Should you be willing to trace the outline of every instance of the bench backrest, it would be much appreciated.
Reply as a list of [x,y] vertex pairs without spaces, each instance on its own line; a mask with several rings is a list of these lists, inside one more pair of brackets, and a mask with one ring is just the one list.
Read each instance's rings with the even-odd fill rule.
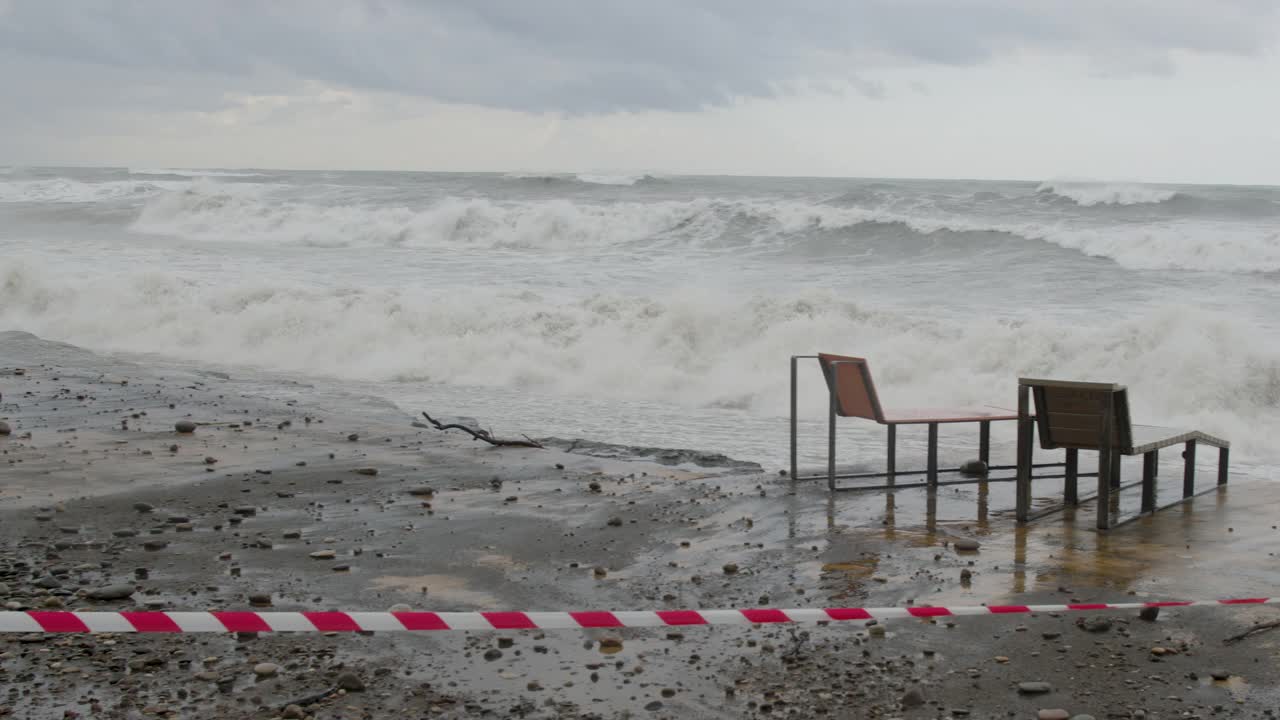
[[883,413],[871,375],[867,361],[862,358],[820,353],[818,357],[829,391],[834,398],[836,414],[843,417],[857,417],[883,422]]
[[1042,447],[1046,449],[1072,449],[1099,450],[1103,441],[1104,426],[1110,426],[1110,447],[1126,448],[1132,446],[1132,434],[1126,390],[1122,385],[1029,379],[1020,379],[1019,384],[1030,388],[1034,401],[1037,428]]

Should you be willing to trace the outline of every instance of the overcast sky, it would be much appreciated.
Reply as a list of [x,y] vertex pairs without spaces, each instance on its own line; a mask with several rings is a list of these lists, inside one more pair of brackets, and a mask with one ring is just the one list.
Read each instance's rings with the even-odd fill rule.
[[0,0],[0,164],[82,164],[140,166],[491,170],[638,171],[808,175],[1017,178],[1082,177],[1099,179],[1280,184],[1280,2],[1273,0],[379,0]]

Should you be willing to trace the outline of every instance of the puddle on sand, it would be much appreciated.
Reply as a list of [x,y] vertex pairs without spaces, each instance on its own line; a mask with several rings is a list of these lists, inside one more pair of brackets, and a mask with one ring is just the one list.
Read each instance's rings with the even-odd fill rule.
[[376,590],[390,590],[421,598],[434,605],[442,602],[481,607],[494,607],[500,605],[498,599],[490,593],[469,589],[465,580],[456,576],[438,574],[417,576],[380,576],[371,580],[371,587]]

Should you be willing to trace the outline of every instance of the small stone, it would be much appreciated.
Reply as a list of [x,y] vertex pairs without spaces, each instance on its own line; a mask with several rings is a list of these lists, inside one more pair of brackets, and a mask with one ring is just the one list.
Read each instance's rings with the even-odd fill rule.
[[175,525],[175,532],[190,532],[194,531],[194,525],[188,521],[183,523],[179,523]]
[[88,594],[89,598],[95,600],[116,600],[128,598],[134,594],[135,590],[134,586],[123,584],[117,584],[91,590]]
[[257,664],[253,667],[253,671],[256,676],[262,678],[275,676],[279,672],[280,668],[277,664],[266,662]]
[[33,583],[34,587],[45,589],[55,589],[61,587],[61,583],[58,579],[51,575],[46,575]]
[[609,526],[616,527],[621,526],[623,523],[621,517],[610,517],[607,523]]
[[495,661],[503,656],[503,653],[499,650],[495,648],[491,648],[484,653],[483,658],[487,661]]
[[336,684],[339,688],[348,692],[363,692],[366,688],[365,684],[359,676],[351,672],[343,672],[337,679]]
[[143,543],[144,549],[148,551],[156,551],[165,549],[168,546],[168,542],[163,540],[149,540]]
[[603,578],[607,576],[607,569],[601,566],[598,566],[593,569],[593,575],[598,578]]
[[249,603],[254,606],[258,606],[263,607],[272,605],[272,598],[270,594],[260,593],[256,593],[248,596]]
[[1050,683],[1046,682],[1035,681],[1033,682],[1022,682],[1018,684],[1018,692],[1022,694],[1043,694],[1051,692],[1053,688]]
[[1216,668],[1209,671],[1209,673],[1211,678],[1216,681],[1228,681],[1231,676],[1229,672],[1220,668]]
[[645,705],[644,709],[651,712],[655,712],[663,708],[663,702],[655,700]]
[[959,468],[961,474],[972,476],[983,476],[988,474],[988,464],[979,460],[971,460],[962,464]]
[[347,435],[347,440],[351,442],[355,442],[359,440],[359,435],[355,433]]
[[1069,720],[1070,714],[1065,709],[1040,709],[1038,712],[1038,720]]
[[623,643],[620,638],[612,637],[606,637],[599,640],[600,649],[620,649],[623,647]]
[[966,568],[961,570],[960,577],[960,581],[963,583],[967,583],[971,582],[972,576],[972,572]]
[[212,465],[217,463],[218,461],[217,459],[211,456],[206,456],[203,462],[207,465]]
[[588,484],[588,489],[592,492],[600,492],[602,488],[601,483],[593,481]]
[[357,474],[368,476],[376,476],[379,472],[377,468],[369,467],[359,468],[354,471]]
[[1073,716],[1071,716],[1070,720],[1096,720],[1095,716],[1088,714],[1080,714]]
[[128,528],[114,530],[111,534],[115,537],[124,538],[129,538],[137,536],[138,532],[136,529]]
[[313,552],[309,556],[313,559],[321,560],[334,559],[336,556],[336,552],[332,550],[322,550]]
[[219,675],[215,672],[206,670],[199,672],[194,675],[195,679],[206,682],[217,682],[219,679]]
[[256,516],[257,509],[252,506],[239,506],[232,511],[237,515],[247,517]]
[[735,563],[727,563],[722,567],[724,574],[736,574],[739,569],[738,565]]
[[295,704],[287,705],[282,712],[281,717],[284,720],[303,720],[306,716],[305,711],[299,706]]
[[1151,622],[1157,620],[1160,612],[1160,607],[1145,607],[1139,611],[1138,617],[1143,620]]
[[497,646],[501,649],[508,649],[514,646],[514,639],[509,637],[502,637],[497,639]]
[[181,434],[190,434],[195,432],[197,427],[194,422],[187,420],[182,420],[175,423],[175,431]]
[[924,704],[925,700],[923,693],[917,688],[912,688],[905,693],[901,699],[901,704],[904,709],[917,707]]
[[0,420],[0,436],[9,436],[12,432],[11,426],[6,422]]
[[1082,626],[1087,632],[1096,633],[1103,633],[1107,632],[1112,628],[1113,624],[1111,620],[1107,618],[1093,618],[1084,622]]
[[886,637],[886,630],[884,626],[878,624],[869,627],[868,630],[869,634],[874,637]]
[[954,541],[953,544],[954,548],[958,551],[969,552],[977,551],[981,545],[979,541],[969,538],[961,538]]
[[285,539],[300,539],[302,534],[300,530],[286,530],[282,532],[282,537]]
[[138,512],[143,513],[148,513],[154,511],[154,506],[148,503],[142,502],[138,502],[133,504],[133,509]]
[[408,491],[410,495],[417,496],[424,496],[429,497],[435,495],[435,488],[428,486],[420,486],[412,488]]

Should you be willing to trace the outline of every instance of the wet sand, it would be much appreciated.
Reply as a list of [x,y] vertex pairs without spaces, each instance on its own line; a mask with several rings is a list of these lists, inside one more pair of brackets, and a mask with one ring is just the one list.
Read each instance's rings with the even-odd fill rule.
[[[1236,477],[1227,489],[1104,535],[1092,531],[1093,506],[1017,529],[1011,519],[1012,487],[967,488],[828,497],[823,488],[766,472],[676,468],[547,450],[494,448],[420,426],[394,408],[301,385],[270,385],[203,371],[164,372],[15,334],[0,334],[0,415],[14,430],[0,441],[0,599],[12,608],[251,610],[251,595],[269,595],[274,610],[385,610],[400,603],[421,610],[519,609],[526,610],[1019,604],[1272,596],[1277,581],[1280,489],[1260,478]],[[303,709],[317,718],[446,717],[641,717],[1034,718],[1044,708],[1103,718],[1269,717],[1280,705],[1279,631],[1224,647],[1222,639],[1277,615],[1275,609],[1165,609],[1153,623],[1128,614],[915,620],[805,627],[295,636],[0,636],[0,712],[19,717],[284,717],[288,705],[346,685]],[[123,582],[136,588],[127,601],[90,601],[84,591]],[[957,553],[949,543],[964,536],[983,543],[977,553]],[[1050,682],[1047,694],[1020,694],[1022,682]],[[173,432],[182,418],[201,423],[191,436]],[[273,677],[254,676],[261,662],[279,666]],[[311,559],[321,549],[334,550],[334,559]],[[1036,493],[1049,498],[1059,490],[1050,483]]]

